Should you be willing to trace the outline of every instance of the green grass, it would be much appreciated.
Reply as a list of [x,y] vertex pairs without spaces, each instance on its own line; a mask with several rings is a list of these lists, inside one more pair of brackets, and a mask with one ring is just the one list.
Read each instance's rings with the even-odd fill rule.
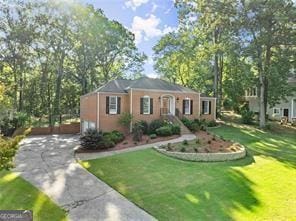
[[20,177],[15,173],[10,172],[6,171],[0,171],[0,210],[19,210],[24,209],[29,210],[33,210],[33,216],[34,221],[51,221],[55,220],[58,221],[67,220],[66,212],[53,203],[50,198],[41,192],[29,183]]
[[160,220],[286,220],[296,220],[296,138],[295,133],[274,133],[261,131],[253,127],[236,125],[232,126],[223,126],[211,131],[227,139],[237,140],[248,148],[248,156],[241,160],[229,162],[209,163],[187,162],[167,157],[151,149],[132,152],[94,160],[86,161],[82,163],[88,170],[106,182],[133,202]]

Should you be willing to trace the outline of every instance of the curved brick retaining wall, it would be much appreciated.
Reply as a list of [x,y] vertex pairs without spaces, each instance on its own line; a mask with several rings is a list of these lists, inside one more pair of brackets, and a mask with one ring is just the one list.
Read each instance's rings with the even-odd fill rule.
[[154,146],[155,150],[168,156],[173,157],[179,159],[190,161],[210,162],[223,161],[228,161],[240,159],[245,157],[246,155],[246,149],[241,144],[240,146],[240,150],[235,152],[223,153],[188,153],[176,152],[168,151],[164,149]]

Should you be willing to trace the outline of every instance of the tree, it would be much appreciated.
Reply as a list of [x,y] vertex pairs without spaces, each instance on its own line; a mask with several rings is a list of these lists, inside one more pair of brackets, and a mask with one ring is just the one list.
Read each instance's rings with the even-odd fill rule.
[[[288,95],[290,90],[285,89],[288,87],[287,82],[295,53],[295,29],[293,29],[293,20],[290,18],[295,18],[296,12],[295,6],[292,1],[285,0],[279,1],[264,1],[260,0],[254,1],[246,1],[242,0],[240,9],[242,18],[241,31],[242,34],[241,39],[243,39],[246,46],[247,55],[252,59],[256,67],[255,71],[258,78],[260,106],[260,114],[259,119],[261,128],[265,127],[266,121],[266,108],[268,103],[273,104],[281,97]],[[277,88],[283,88],[281,91],[280,96],[274,96],[273,92]],[[270,88],[270,84],[276,79],[276,83],[275,88]]]

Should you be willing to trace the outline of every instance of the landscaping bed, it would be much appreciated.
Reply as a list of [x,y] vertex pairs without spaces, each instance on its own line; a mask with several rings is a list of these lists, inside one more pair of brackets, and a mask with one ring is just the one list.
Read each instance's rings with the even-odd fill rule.
[[106,149],[88,149],[81,147],[79,147],[76,151],[76,153],[82,153],[101,152],[110,151],[119,150],[131,147],[139,146],[140,145],[157,143],[157,142],[169,140],[174,139],[179,137],[181,135],[174,135],[165,137],[161,137],[159,136],[153,139],[151,139],[149,135],[144,135],[142,136],[142,140],[140,141],[135,142],[133,139],[133,135],[132,134],[128,134],[122,142],[116,144],[114,147]]
[[106,132],[98,131],[95,129],[89,129],[81,136],[80,140],[81,145],[77,150],[76,148],[76,153],[100,152],[107,151],[111,151],[118,150],[141,145],[148,144],[152,144],[160,141],[164,141],[176,138],[180,136],[181,131],[180,126],[171,122],[163,120],[153,120],[150,124],[144,121],[137,121],[133,124],[132,133],[124,134],[118,131],[114,130],[110,132]]
[[197,139],[189,141],[185,140],[182,142],[172,144],[170,143],[166,145],[157,146],[153,147],[159,152],[169,156],[184,160],[197,161],[223,161],[240,159],[246,156],[246,151],[244,147],[238,143],[232,142],[221,137],[217,136],[205,131],[196,132]]

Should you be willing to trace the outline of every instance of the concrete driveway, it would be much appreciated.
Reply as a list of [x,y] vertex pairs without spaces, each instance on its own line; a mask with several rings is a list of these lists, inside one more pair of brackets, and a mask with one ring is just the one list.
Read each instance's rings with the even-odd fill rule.
[[15,171],[20,172],[21,176],[52,198],[57,204],[65,209],[69,212],[69,219],[74,221],[111,220],[139,220],[143,221],[150,220],[155,220],[153,217],[129,201],[120,194],[79,165],[75,160],[73,148],[78,145],[79,136],[67,135],[49,135],[45,136],[32,136],[23,140],[15,159],[16,166]]

